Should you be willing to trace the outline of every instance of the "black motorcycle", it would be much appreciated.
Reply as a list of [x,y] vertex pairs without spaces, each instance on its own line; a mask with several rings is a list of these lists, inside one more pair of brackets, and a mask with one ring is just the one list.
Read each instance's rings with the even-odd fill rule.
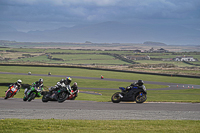
[[43,100],[43,102],[54,101],[58,101],[60,103],[64,102],[69,96],[70,95],[69,88],[67,87],[63,87],[59,89],[59,90],[51,92],[47,91],[43,92],[42,102]]
[[112,95],[111,99],[113,103],[119,103],[121,101],[127,101],[125,102],[132,101],[136,101],[136,103],[142,103],[146,101],[147,97],[146,95],[147,95],[146,87],[143,85],[141,86],[136,86],[131,88],[130,90],[126,91],[127,90],[123,87],[119,87],[119,90],[120,88],[121,92],[116,92],[116,93]]

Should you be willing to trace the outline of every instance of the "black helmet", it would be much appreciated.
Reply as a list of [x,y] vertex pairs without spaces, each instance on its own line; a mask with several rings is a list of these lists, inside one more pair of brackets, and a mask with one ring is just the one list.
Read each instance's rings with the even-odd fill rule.
[[66,84],[70,84],[72,80],[70,77],[66,77]]
[[39,80],[40,85],[41,84],[43,83],[43,79],[41,77]]
[[144,84],[143,80],[138,80],[137,84],[140,86],[142,86]]

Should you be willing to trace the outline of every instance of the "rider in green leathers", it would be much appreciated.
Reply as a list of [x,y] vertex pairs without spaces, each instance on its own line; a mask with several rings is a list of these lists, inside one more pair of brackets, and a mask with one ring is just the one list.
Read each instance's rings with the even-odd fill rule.
[[41,93],[43,90],[43,79],[41,78],[40,77],[39,81],[37,81],[33,83],[32,84],[29,89],[25,89],[24,95],[25,93],[24,99],[28,97],[31,91],[34,91],[35,88],[33,87],[37,87],[42,90],[36,94],[38,95],[35,96],[41,97]]

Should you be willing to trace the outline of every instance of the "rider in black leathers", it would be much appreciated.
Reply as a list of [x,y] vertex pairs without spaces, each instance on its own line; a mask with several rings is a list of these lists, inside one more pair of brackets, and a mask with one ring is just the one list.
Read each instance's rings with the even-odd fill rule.
[[138,87],[138,88],[142,87],[143,83],[144,84],[143,80],[138,80],[138,81],[133,83],[129,86],[127,86],[123,92],[121,97],[122,97],[127,93],[134,87]]
[[128,91],[134,87],[140,87],[144,84],[143,80],[138,80],[138,81],[133,83],[129,86],[126,87],[126,91]]
[[52,98],[53,99],[57,91],[61,88],[67,87],[67,85],[68,85],[70,93],[71,95],[71,89],[70,84],[72,79],[70,77],[66,77],[66,79],[62,79],[58,82],[56,83],[58,84],[53,87],[49,88],[49,93],[50,91],[49,95],[51,99]]
[[74,83],[71,87],[72,91],[73,89],[73,94],[77,95],[75,97],[79,96],[78,95],[78,87],[76,82],[74,82]]

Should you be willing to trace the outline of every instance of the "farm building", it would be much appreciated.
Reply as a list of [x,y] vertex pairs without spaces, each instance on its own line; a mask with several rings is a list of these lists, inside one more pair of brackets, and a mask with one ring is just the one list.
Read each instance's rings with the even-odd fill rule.
[[177,56],[177,57],[173,59],[176,61],[195,61],[197,60],[192,57],[194,56]]

